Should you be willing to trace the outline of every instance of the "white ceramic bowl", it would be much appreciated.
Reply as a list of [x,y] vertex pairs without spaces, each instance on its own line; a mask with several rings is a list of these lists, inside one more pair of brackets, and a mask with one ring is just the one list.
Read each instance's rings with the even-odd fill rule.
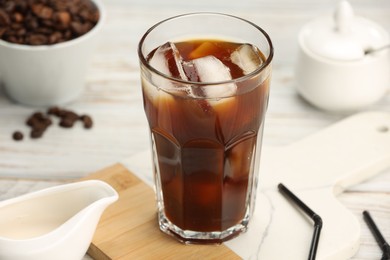
[[[337,39],[324,39],[328,41],[321,41],[313,36],[313,32],[319,35],[326,33],[325,29],[334,30],[331,17],[324,17],[315,20],[309,23],[302,28],[298,36],[299,50],[295,73],[298,92],[309,102],[321,109],[333,112],[354,112],[368,107],[381,99],[386,93],[390,87],[390,51],[387,49],[363,56],[364,45],[372,47],[377,47],[385,45],[390,42],[390,36],[386,30],[379,25],[367,19],[360,17],[355,17],[353,21],[357,24],[354,28],[358,32],[365,30],[366,34],[362,44],[350,36],[352,30],[344,34],[341,33]],[[361,57],[345,59],[350,54],[342,52],[351,52],[348,46],[346,47],[335,40],[348,39],[348,37],[362,45],[360,48],[362,53]],[[332,57],[328,54],[325,56],[317,50],[330,49],[330,53],[335,54],[343,58]],[[317,43],[317,46],[310,45],[308,40],[312,39]]]
[[98,23],[87,33],[79,37],[69,41],[52,45],[48,45],[34,46],[15,44],[0,40],[0,80],[7,94],[12,100],[25,105],[40,106],[60,105],[74,100],[80,95],[84,88],[86,71],[88,67],[90,58],[97,43],[97,37],[103,25],[105,18],[105,9],[99,0],[92,0],[98,8],[100,15]]
[[380,100],[390,88],[390,58],[389,51],[384,51],[380,53],[369,55],[361,60],[353,61],[333,61],[317,56],[301,46],[295,73],[298,92],[308,101],[319,108],[331,112],[354,112],[366,108]]

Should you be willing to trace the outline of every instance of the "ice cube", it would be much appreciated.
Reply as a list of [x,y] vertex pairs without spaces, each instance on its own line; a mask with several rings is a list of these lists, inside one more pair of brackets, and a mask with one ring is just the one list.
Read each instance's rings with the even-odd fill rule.
[[189,81],[194,82],[200,82],[200,79],[194,63],[193,61],[184,61],[183,64],[183,68],[187,78],[188,78]]
[[[191,61],[195,69],[200,82],[214,83],[224,81],[231,80],[232,78],[229,68],[223,64],[220,60],[213,56],[206,56],[201,58],[195,59]],[[236,85],[233,83],[226,83],[228,84],[209,85],[202,87],[203,95],[207,98],[219,98],[231,96],[236,93]]]
[[174,43],[170,42],[167,42],[156,50],[153,55],[149,60],[149,64],[157,70],[168,76],[175,78],[184,80],[188,80],[184,72],[182,65],[182,58],[179,52]]
[[[175,44],[171,42],[167,42],[156,49],[156,50],[148,60],[149,64],[154,68],[163,74],[167,76],[184,80],[188,80],[184,72],[182,65],[182,58]],[[186,95],[187,89],[182,88],[177,85],[172,84],[172,81],[161,76],[153,73],[151,76],[151,83],[144,82],[145,93],[148,94],[151,100],[157,100],[158,96],[168,98],[168,94],[161,90],[163,90],[180,95]]]
[[230,58],[232,62],[241,68],[244,74],[245,75],[246,75],[252,72],[258,68],[263,62],[262,58],[261,58],[257,49],[255,46],[248,44],[243,44],[235,50],[231,55]]

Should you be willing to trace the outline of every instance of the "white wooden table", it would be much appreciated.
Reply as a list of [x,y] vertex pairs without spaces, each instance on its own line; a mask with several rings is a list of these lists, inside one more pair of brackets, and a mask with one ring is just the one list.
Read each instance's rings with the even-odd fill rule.
[[[149,138],[146,120],[143,111],[140,87],[138,59],[136,49],[141,35],[153,24],[165,18],[182,13],[198,11],[216,11],[237,15],[259,24],[270,34],[275,46],[275,57],[270,100],[264,136],[264,145],[285,145],[298,140],[346,117],[349,114],[330,114],[316,109],[299,97],[295,89],[294,71],[297,49],[296,36],[302,25],[319,15],[331,13],[337,1],[329,0],[312,1],[306,0],[272,0],[254,1],[198,0],[193,2],[174,0],[159,1],[129,0],[104,0],[108,15],[100,43],[88,71],[85,91],[79,99],[65,107],[81,113],[88,113],[93,117],[95,125],[92,130],[84,130],[80,125],[69,130],[54,126],[49,128],[42,139],[31,140],[28,136],[28,129],[24,122],[29,114],[42,108],[26,107],[10,102],[0,88],[0,201],[21,194],[73,180],[130,157],[149,148]],[[363,210],[369,210],[386,238],[390,241],[390,168],[367,182],[352,187],[338,197],[361,221],[362,233],[360,249],[353,259],[380,259],[381,252],[363,220],[361,214]],[[390,2],[386,0],[351,0],[357,14],[373,20],[390,30]],[[390,111],[390,94],[381,101],[367,110]],[[27,135],[22,142],[15,142],[11,137],[14,130],[21,130]]]

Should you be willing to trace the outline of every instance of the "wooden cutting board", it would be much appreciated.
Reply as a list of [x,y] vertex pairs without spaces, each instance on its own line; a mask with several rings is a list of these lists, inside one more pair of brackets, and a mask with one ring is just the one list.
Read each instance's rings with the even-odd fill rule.
[[156,206],[154,192],[152,188],[146,184],[120,164],[118,164],[93,174],[84,179],[97,179],[102,180],[110,184],[119,194],[119,200],[108,208],[106,210],[102,216],[89,249],[88,254],[96,260],[143,259],[204,259],[208,258],[217,259],[240,259],[236,254],[224,245],[183,245],[160,231],[157,222]]

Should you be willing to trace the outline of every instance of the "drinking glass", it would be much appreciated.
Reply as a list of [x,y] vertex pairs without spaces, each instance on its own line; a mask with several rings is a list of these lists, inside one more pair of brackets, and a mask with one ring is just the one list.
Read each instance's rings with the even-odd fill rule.
[[[186,243],[221,243],[236,236],[246,230],[254,209],[258,179],[259,162],[265,113],[268,103],[273,48],[270,38],[265,31],[253,23],[238,17],[216,13],[194,13],[181,15],[164,20],[151,27],[143,36],[138,47],[140,62],[144,108],[149,124],[150,130],[159,226],[162,231]],[[168,42],[176,43],[191,40],[204,40],[212,39],[255,45],[261,53],[263,61],[249,73],[238,78],[212,82],[197,82],[175,77],[155,67],[149,62],[150,56],[158,47]],[[214,94],[202,96],[193,94],[200,91]],[[221,73],[216,70],[213,74]],[[234,91],[230,91],[233,85]]]

